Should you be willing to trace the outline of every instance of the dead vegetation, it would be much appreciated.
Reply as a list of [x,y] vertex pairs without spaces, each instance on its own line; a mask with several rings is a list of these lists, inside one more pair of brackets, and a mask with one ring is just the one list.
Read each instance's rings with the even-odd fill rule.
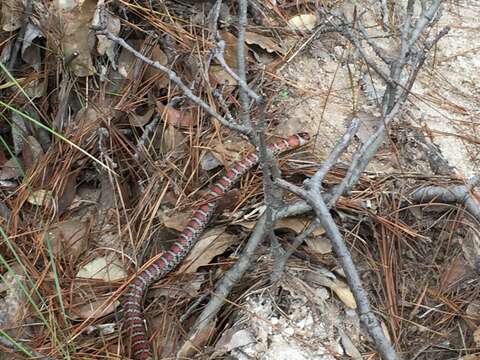
[[[262,171],[249,172],[221,201],[215,218],[185,260],[172,273],[149,288],[144,307],[151,341],[158,358],[375,359],[479,359],[480,350],[479,309],[480,237],[478,193],[477,75],[465,72],[475,66],[478,38],[474,21],[480,12],[476,4],[444,1],[364,1],[354,6],[347,2],[307,1],[200,1],[182,0],[139,2],[93,0],[58,2],[4,0],[1,4],[0,43],[0,195],[1,242],[0,247],[0,342],[6,358],[81,359],[127,359],[131,354],[122,324],[121,295],[133,274],[154,256],[165,252],[204,198],[208,186],[228,163],[239,160],[257,147]],[[310,145],[273,159],[266,150],[265,141],[307,130],[315,138]]]

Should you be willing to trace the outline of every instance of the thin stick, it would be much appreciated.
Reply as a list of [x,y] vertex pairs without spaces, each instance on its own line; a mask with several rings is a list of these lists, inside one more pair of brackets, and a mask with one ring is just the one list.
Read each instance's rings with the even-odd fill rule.
[[182,91],[185,96],[198,105],[206,112],[217,120],[223,125],[228,128],[237,131],[249,137],[252,133],[252,129],[245,126],[230,122],[224,118],[214,110],[205,102],[200,98],[193,94],[189,87],[187,87],[174,71],[164,66],[157,61],[154,61],[146,57],[128,44],[123,39],[116,36],[107,30],[98,30],[96,35],[103,35],[105,36],[133,54],[137,58],[157,69],[165,73],[173,83],[175,83]]
[[480,222],[480,205],[473,195],[470,193],[468,184],[467,186],[460,185],[458,186],[445,187],[437,186],[430,186],[421,188],[416,190],[411,194],[410,198],[414,201],[418,203],[432,202],[432,201],[450,204],[455,203],[464,205],[468,212]]
[[251,89],[246,82],[246,81],[239,77],[239,75],[234,72],[231,68],[226,62],[224,57],[225,45],[226,47],[224,39],[219,39],[217,44],[219,44],[215,50],[214,54],[215,58],[219,61],[221,66],[226,70],[228,74],[234,78],[238,83],[241,88],[253,99],[257,102],[261,102],[261,96]]
[[311,206],[315,213],[318,221],[321,223],[327,235],[331,241],[336,257],[341,265],[350,288],[355,298],[360,319],[373,339],[377,350],[385,360],[398,360],[399,358],[394,349],[385,335],[379,323],[370,307],[367,294],[363,287],[350,253],[346,245],[336,224],[335,223],[323,198],[320,189],[319,176],[314,176],[310,182],[308,191],[287,182],[282,179],[276,179],[275,184],[295,194],[303,199]]
[[[238,0],[239,9],[238,20],[238,29],[237,52],[237,72],[240,79],[242,79],[246,84],[246,66],[245,62],[246,58],[245,49],[245,34],[247,23],[247,10],[248,6],[246,0]],[[251,127],[250,116],[250,101],[248,96],[244,88],[240,86],[239,90],[240,110],[240,118],[243,125]]]
[[[351,142],[359,127],[360,121],[356,116],[352,121],[349,127],[341,138],[337,143],[327,159],[324,162],[321,167],[314,176],[316,182],[321,183],[328,172],[335,164]],[[303,242],[320,224],[316,218],[304,232],[295,237],[295,240],[287,250],[284,255],[279,258],[276,258],[271,277],[272,281],[274,282],[280,279],[287,261],[290,257]]]

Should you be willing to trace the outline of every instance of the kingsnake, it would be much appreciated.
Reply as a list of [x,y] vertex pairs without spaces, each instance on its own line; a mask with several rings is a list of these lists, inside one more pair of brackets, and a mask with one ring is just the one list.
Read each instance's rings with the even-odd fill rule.
[[[194,213],[187,225],[171,247],[153,262],[138,273],[128,286],[126,293],[122,300],[122,307],[124,311],[123,318],[124,325],[127,330],[128,341],[133,359],[138,360],[153,359],[146,331],[142,304],[145,293],[150,285],[164,276],[182,261],[200,237],[216,209],[220,198],[226,192],[248,171],[258,163],[258,157],[255,153],[251,153],[242,160],[231,165],[230,169],[226,170],[219,180],[210,187],[206,200]],[[301,132],[267,146],[275,154],[299,147],[310,140],[309,134]]]

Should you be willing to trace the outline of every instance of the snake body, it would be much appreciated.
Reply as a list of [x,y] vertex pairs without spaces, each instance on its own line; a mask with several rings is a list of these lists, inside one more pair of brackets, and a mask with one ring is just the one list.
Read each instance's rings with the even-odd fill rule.
[[[169,249],[149,265],[138,272],[135,277],[130,283],[122,300],[124,326],[127,330],[128,343],[132,357],[136,360],[152,360],[153,356],[150,347],[145,326],[143,307],[143,298],[150,285],[164,276],[182,261],[197,241],[207,226],[217,207],[219,199],[248,171],[258,163],[258,157],[255,153],[251,153],[243,159],[233,164],[224,173],[210,188],[205,201],[194,213],[180,235]],[[299,133],[268,145],[269,149],[276,154],[298,147],[309,141],[310,137],[308,133]]]

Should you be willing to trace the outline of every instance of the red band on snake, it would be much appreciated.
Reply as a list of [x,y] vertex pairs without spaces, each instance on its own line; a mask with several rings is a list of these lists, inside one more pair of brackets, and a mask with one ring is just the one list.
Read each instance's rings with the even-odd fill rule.
[[[210,189],[206,202],[196,210],[187,225],[171,247],[151,264],[140,271],[129,285],[122,301],[122,305],[124,312],[123,319],[128,335],[128,343],[133,359],[138,360],[148,360],[153,358],[145,326],[143,307],[143,298],[149,286],[163,277],[183,260],[202,234],[216,209],[221,195],[230,190],[239,179],[243,175],[258,163],[258,157],[255,153],[251,153],[242,160],[231,165]],[[269,149],[275,154],[296,148],[308,142],[310,138],[309,133],[299,133],[269,145]]]

